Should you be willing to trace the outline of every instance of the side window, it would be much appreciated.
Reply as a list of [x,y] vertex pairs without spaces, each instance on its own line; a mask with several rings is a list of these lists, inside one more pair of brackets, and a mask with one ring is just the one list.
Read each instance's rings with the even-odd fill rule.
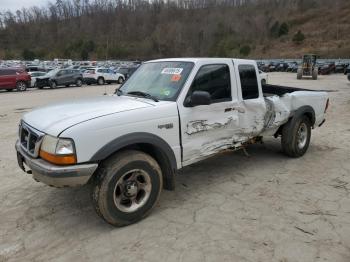
[[220,64],[215,65],[206,65],[201,67],[198,72],[191,86],[190,90],[189,95],[196,91],[205,91],[209,93],[211,97],[213,103],[227,101],[231,101],[231,90],[230,75],[230,71],[228,65]]
[[259,97],[259,91],[257,77],[255,67],[252,65],[239,65],[238,67],[240,78],[241,83],[242,95],[243,100],[254,99]]
[[103,73],[103,70],[102,69],[98,69],[97,72],[102,73]]

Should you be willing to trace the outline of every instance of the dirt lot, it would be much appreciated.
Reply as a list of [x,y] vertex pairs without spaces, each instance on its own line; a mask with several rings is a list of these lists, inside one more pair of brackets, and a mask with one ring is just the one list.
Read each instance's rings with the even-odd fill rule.
[[[279,139],[267,138],[264,145],[256,145],[249,148],[249,157],[240,152],[222,154],[184,169],[177,177],[175,192],[163,191],[159,205],[149,217],[137,224],[123,228],[114,228],[99,219],[90,205],[89,188],[57,189],[36,182],[17,167],[14,146],[16,140],[18,123],[22,115],[34,107],[70,98],[99,95],[105,91],[101,86],[50,90],[35,90],[22,93],[12,93],[0,92],[0,177],[1,181],[0,188],[0,261],[212,261],[267,261],[290,262],[294,261],[317,262],[325,261],[338,262],[350,262],[350,84],[344,75],[321,76],[318,81],[307,80],[297,81],[295,74],[270,73],[270,83],[338,91],[330,93],[331,105],[325,125],[313,132],[311,145],[307,154],[299,159],[290,159],[281,154]],[[115,86],[107,86],[107,92],[112,93]]]

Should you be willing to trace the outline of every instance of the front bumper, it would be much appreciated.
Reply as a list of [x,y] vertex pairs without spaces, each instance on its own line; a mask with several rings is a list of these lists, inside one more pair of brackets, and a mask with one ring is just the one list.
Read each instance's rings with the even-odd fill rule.
[[[50,186],[59,187],[69,187],[80,186],[86,184],[97,168],[98,164],[97,163],[87,164],[82,164],[67,166],[62,166],[54,165],[44,160],[39,158],[35,159],[27,155],[21,147],[19,142],[17,141],[15,146],[17,153],[18,164],[23,171],[28,173],[32,173],[34,180],[42,182]],[[25,165],[30,169],[26,171]]]

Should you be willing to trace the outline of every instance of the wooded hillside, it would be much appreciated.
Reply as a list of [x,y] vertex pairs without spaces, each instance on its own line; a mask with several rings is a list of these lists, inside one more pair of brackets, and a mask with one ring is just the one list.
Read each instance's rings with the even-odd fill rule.
[[22,58],[26,59],[43,58],[49,59],[58,58],[87,59],[148,59],[162,57],[206,56],[263,58],[294,58],[308,52],[316,53],[326,58],[350,57],[350,0],[230,0],[180,0],[176,1],[110,0],[58,0],[44,8],[21,9],[14,13],[8,12],[0,13],[0,59]]

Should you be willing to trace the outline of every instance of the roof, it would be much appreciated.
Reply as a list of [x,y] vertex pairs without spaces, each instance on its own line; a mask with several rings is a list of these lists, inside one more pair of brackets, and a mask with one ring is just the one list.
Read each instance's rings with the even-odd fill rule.
[[201,57],[195,58],[195,57],[193,58],[169,58],[159,59],[147,61],[148,62],[169,62],[173,61],[180,62],[178,61],[185,62],[191,62],[195,63],[200,62],[217,63],[220,62],[225,63],[233,61],[246,62],[251,62],[256,60],[249,60],[233,58],[209,58]]

